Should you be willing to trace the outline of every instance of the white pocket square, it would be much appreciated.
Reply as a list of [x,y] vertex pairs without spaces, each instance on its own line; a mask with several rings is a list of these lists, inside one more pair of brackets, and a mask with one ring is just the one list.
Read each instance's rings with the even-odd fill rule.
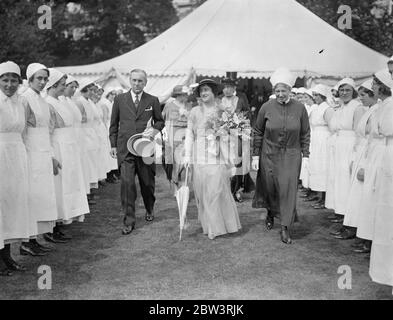
[[145,112],[150,111],[154,110],[153,109],[151,105],[150,107],[146,108],[145,111]]

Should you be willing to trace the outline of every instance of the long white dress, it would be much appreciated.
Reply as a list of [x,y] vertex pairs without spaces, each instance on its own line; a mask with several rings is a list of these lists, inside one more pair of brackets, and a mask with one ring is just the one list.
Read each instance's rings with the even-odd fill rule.
[[99,175],[99,180],[105,180],[107,176],[107,172],[109,172],[108,163],[108,156],[110,153],[109,145],[108,144],[107,137],[108,133],[102,119],[103,119],[103,115],[101,109],[97,107],[97,106],[93,101],[89,100],[90,104],[91,104],[94,115],[94,124],[93,126],[95,130],[98,141],[98,145],[99,145],[97,162]]
[[26,241],[30,238],[30,217],[28,205],[28,179],[27,156],[26,148],[22,138],[22,133],[25,127],[26,120],[25,109],[21,97],[16,94],[11,97],[7,97],[0,89],[0,190],[0,206],[2,213],[2,228],[0,234],[6,244],[23,240]]
[[63,96],[59,96],[59,100],[68,105],[69,109],[72,113],[73,117],[73,125],[75,133],[79,154],[82,167],[83,174],[86,193],[90,195],[90,182],[85,172],[84,173],[85,168],[83,164],[85,160],[83,158],[84,150],[84,146],[83,142],[85,137],[83,137],[84,133],[82,126],[82,114],[76,104],[71,98]]
[[82,156],[82,163],[85,180],[89,181],[90,188],[98,188],[99,172],[98,164],[99,154],[99,141],[97,137],[96,132],[94,128],[94,111],[92,110],[92,106],[89,101],[82,96],[75,99],[74,100],[80,110],[82,114],[82,135],[83,139],[81,140]]
[[319,105],[313,108],[310,114],[310,125],[312,129],[312,133],[310,147],[311,152],[309,158],[309,167],[308,169],[310,177],[309,186],[313,191],[322,192],[326,192],[327,174],[327,156],[327,147],[328,139],[331,134],[327,123],[324,118],[325,112],[330,107],[325,101]]
[[[329,161],[328,168],[335,170],[332,172],[328,171],[328,187],[326,191],[326,199],[325,206],[330,209],[334,209],[337,214],[345,215],[346,211],[346,205],[351,185],[350,165],[354,144],[355,144],[356,136],[354,129],[353,130],[355,112],[358,107],[363,108],[358,100],[351,100],[350,102],[342,106],[335,111],[330,121],[330,127],[335,137],[330,141],[334,143],[329,146],[334,150],[330,150]],[[329,179],[333,180],[329,183]]]
[[382,111],[378,120],[379,133],[385,137],[385,148],[382,159],[377,174],[377,186],[376,190],[377,196],[377,200],[374,224],[374,236],[371,250],[370,267],[370,275],[373,281],[382,284],[393,286],[393,96],[382,102],[381,107]]
[[383,110],[381,108],[382,104],[378,103],[375,107],[375,110],[371,116],[369,121],[370,131],[365,158],[364,165],[365,177],[364,175],[363,194],[359,207],[357,222],[357,237],[369,240],[373,240],[374,234],[374,221],[377,198],[376,187],[378,172],[384,152],[385,146],[385,137],[381,135],[378,128],[379,124],[378,118],[380,118]]
[[84,215],[90,212],[87,200],[82,167],[73,124],[74,119],[72,113],[65,103],[48,95],[46,100],[54,110],[56,115],[55,127],[53,135],[52,143],[54,150],[55,158],[60,161],[62,168],[59,173],[55,178],[56,199],[58,210],[58,220],[67,224],[74,220],[83,221]]
[[[239,231],[241,226],[236,204],[231,193],[230,186],[230,167],[233,167],[235,155],[233,153],[233,160],[229,160],[232,154],[228,155],[225,149],[225,144],[220,148],[215,139],[209,139],[205,126],[208,114],[204,112],[203,107],[197,106],[191,110],[188,120],[188,125],[186,133],[185,150],[186,156],[192,156],[194,185],[194,189],[198,210],[198,217],[203,229],[203,233],[208,235],[209,239],[213,239],[218,236]],[[216,108],[212,107],[210,111],[217,112]]]
[[[318,191],[311,188],[310,183],[310,172],[309,163],[302,161],[300,174],[299,178],[302,182],[302,186],[305,188],[310,188],[314,191]],[[309,105],[305,104],[305,107],[307,111],[307,113],[310,119],[311,114],[315,108],[319,108],[318,107],[317,105]],[[313,141],[313,128],[314,127],[310,126],[310,157],[313,151],[312,147],[313,145],[312,139]]]
[[354,152],[352,162],[352,167],[351,186],[348,198],[346,213],[343,225],[357,228],[358,226],[359,213],[362,208],[363,204],[362,205],[364,182],[357,179],[357,174],[360,169],[364,170],[369,132],[369,125],[367,125],[372,115],[377,110],[377,104],[368,109],[361,119],[355,131],[357,136],[356,148],[356,152]]
[[50,131],[50,107],[40,94],[29,88],[22,95],[26,100],[28,105],[27,107],[30,112],[27,115],[27,130],[25,136],[25,141],[28,159],[29,179],[29,207],[31,215],[37,225],[37,234],[31,231],[31,237],[53,231],[57,217],[57,209],[53,169],[52,158],[54,154],[51,144]]

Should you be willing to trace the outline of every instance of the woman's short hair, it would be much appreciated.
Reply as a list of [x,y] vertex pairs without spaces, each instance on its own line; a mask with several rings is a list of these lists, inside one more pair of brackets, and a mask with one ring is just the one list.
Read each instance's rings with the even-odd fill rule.
[[374,75],[373,80],[379,87],[378,91],[379,95],[388,96],[392,96],[392,90],[382,82],[376,77]]
[[86,86],[80,90],[82,94],[83,93],[86,93],[90,88],[94,86],[94,83],[92,83]]
[[371,98],[373,98],[375,96],[374,92],[362,86],[360,86],[358,90],[359,94],[362,91],[363,92],[369,96]]

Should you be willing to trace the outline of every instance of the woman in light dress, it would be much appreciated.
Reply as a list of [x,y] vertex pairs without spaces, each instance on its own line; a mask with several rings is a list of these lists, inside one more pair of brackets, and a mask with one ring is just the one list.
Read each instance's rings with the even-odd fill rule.
[[[393,89],[393,80],[391,74],[385,69],[375,74],[373,84],[373,91],[380,100],[380,106],[376,114],[375,136],[384,137],[384,146],[374,151],[382,153],[380,161],[377,166],[376,181],[376,194],[375,215],[373,229],[373,235],[370,262],[370,275],[373,281],[379,283],[386,285],[393,286],[393,99],[392,95]],[[367,170],[364,175],[367,176]]]
[[173,88],[172,95],[173,100],[167,103],[164,107],[162,114],[165,121],[165,126],[167,135],[167,139],[165,142],[165,169],[168,179],[176,186],[178,186],[183,172],[183,166],[180,160],[184,149],[184,142],[188,120],[189,112],[190,114],[191,106],[187,104],[188,94],[188,88],[182,85],[178,85]]
[[28,158],[29,180],[29,207],[31,214],[35,219],[36,228],[36,233],[30,241],[21,245],[20,252],[24,255],[29,254],[34,256],[39,255],[43,255],[52,249],[37,242],[37,235],[44,235],[45,239],[55,240],[50,236],[53,232],[57,218],[57,210],[54,180],[54,173],[58,174],[61,166],[55,157],[51,143],[51,135],[53,132],[53,124],[49,105],[41,95],[49,79],[49,71],[47,67],[38,63],[32,63],[27,68],[26,74],[28,79],[29,87],[22,95],[25,98],[28,112],[27,117],[27,129],[25,133],[25,140]]
[[84,215],[89,213],[89,208],[86,196],[86,192],[79,150],[74,127],[74,116],[68,105],[58,98],[64,94],[66,79],[67,76],[55,69],[49,69],[50,73],[50,77],[47,86],[48,95],[46,99],[55,115],[54,124],[54,130],[52,144],[55,156],[60,162],[62,167],[59,175],[55,176],[56,199],[58,211],[58,221],[64,224],[68,224],[75,220],[82,222],[84,219]]
[[1,246],[5,246],[0,251],[0,276],[8,276],[12,275],[12,271],[26,271],[25,267],[17,263],[11,256],[11,244],[17,242],[24,240],[28,240],[31,235],[29,207],[28,204],[28,177],[27,154],[25,145],[22,138],[22,134],[26,123],[25,108],[23,104],[23,100],[17,93],[18,86],[21,82],[21,75],[19,66],[12,62],[8,61],[0,64],[0,178],[0,208],[2,219],[0,234],[0,238],[2,238]]
[[112,88],[108,88],[103,94],[97,104],[97,106],[100,111],[101,120],[105,128],[105,138],[106,136],[105,149],[109,150],[105,158],[107,162],[107,177],[106,182],[113,183],[117,181],[115,173],[117,172],[118,168],[118,164],[116,159],[110,156],[110,149],[111,151],[109,136],[109,132],[110,120],[114,98],[116,95],[116,91]]
[[[347,210],[346,206],[351,185],[351,179],[350,164],[356,140],[355,127],[356,129],[360,119],[365,111],[359,100],[357,100],[358,95],[356,90],[356,86],[353,79],[349,78],[345,78],[339,82],[338,87],[340,98],[342,102],[341,107],[334,111],[328,124],[333,134],[328,157],[328,179],[325,204],[326,207],[335,211],[337,218],[332,220],[334,222],[342,223]],[[354,238],[356,233],[353,229],[342,226],[339,230],[330,232],[334,237],[340,239],[350,239]]]
[[95,202],[92,189],[98,189],[99,171],[98,165],[99,153],[99,141],[96,135],[96,132],[94,128],[94,112],[91,103],[89,102],[94,90],[94,83],[91,81],[81,81],[79,88],[80,94],[77,98],[73,99],[77,105],[82,115],[82,132],[81,134],[82,138],[80,142],[82,154],[82,164],[85,181],[89,181],[89,190],[87,190],[89,204],[95,204]]
[[206,127],[209,117],[219,116],[220,111],[216,99],[218,91],[218,85],[214,80],[206,79],[200,82],[196,91],[201,100],[201,105],[193,108],[189,114],[185,145],[185,166],[193,164],[193,182],[198,211],[198,217],[203,229],[203,233],[208,235],[209,239],[213,239],[218,236],[239,231],[241,226],[235,201],[231,193],[230,184],[230,170],[234,164],[234,160],[229,160],[233,153],[232,149],[228,155],[227,141],[221,138],[219,143],[215,138],[210,139],[209,132]]
[[[367,197],[364,191],[364,178],[362,178],[362,171],[364,172],[365,159],[366,157],[370,131],[370,120],[378,106],[377,99],[372,90],[372,80],[368,80],[361,85],[358,90],[360,99],[364,106],[368,108],[363,116],[360,120],[358,125],[355,131],[357,136],[354,148],[353,157],[350,165],[351,175],[351,186],[348,198],[346,213],[343,224],[348,227],[357,228],[360,213],[364,206],[363,197]],[[353,245],[356,253],[368,253],[370,250],[371,242],[367,240],[358,238]]]
[[309,118],[310,119],[311,135],[309,165],[308,171],[309,173],[309,183],[310,189],[318,193],[320,193],[319,200],[313,207],[316,209],[324,209],[325,207],[326,186],[327,176],[327,145],[328,139],[331,133],[328,126],[326,114],[331,107],[327,102],[330,95],[330,90],[326,85],[318,84],[312,89],[314,98],[316,104],[311,111]]

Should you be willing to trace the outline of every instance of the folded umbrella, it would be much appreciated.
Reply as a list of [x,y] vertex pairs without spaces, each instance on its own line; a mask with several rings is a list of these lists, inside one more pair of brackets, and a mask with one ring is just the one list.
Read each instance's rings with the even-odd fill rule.
[[178,206],[180,225],[179,223],[180,230],[179,241],[181,241],[182,236],[182,232],[184,228],[186,219],[187,207],[188,207],[189,197],[190,191],[188,185],[188,172],[189,168],[187,165],[186,169],[185,180],[184,185],[177,190],[175,194]]

